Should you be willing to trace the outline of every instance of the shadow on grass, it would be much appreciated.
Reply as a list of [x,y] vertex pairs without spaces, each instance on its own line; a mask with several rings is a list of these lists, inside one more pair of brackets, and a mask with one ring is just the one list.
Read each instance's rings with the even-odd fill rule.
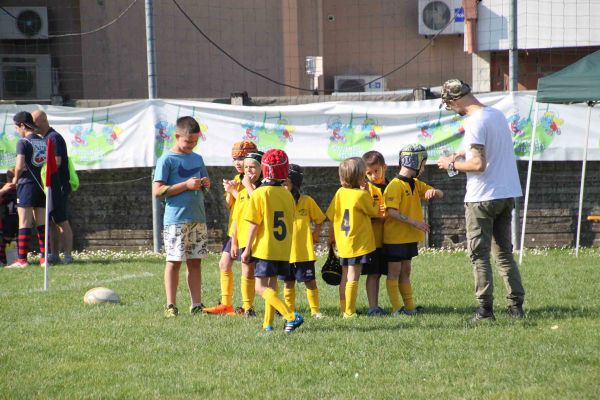
[[584,318],[600,318],[600,309],[595,308],[577,307],[572,307],[552,305],[548,305],[540,308],[530,308],[532,309],[525,308],[526,316],[533,319],[561,319]]

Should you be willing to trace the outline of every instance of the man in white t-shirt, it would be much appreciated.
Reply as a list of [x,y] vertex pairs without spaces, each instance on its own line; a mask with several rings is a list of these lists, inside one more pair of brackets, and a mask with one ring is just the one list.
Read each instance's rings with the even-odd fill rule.
[[445,82],[442,89],[442,105],[462,116],[468,116],[461,151],[449,157],[439,157],[438,168],[467,173],[465,204],[466,229],[468,250],[474,272],[476,296],[478,307],[471,321],[476,322],[495,319],[493,308],[493,275],[489,255],[493,251],[498,271],[502,277],[508,292],[507,296],[508,306],[507,312],[510,317],[523,318],[524,314],[522,306],[525,293],[521,281],[520,272],[512,254],[511,229],[512,211],[514,207],[514,198],[522,195],[510,129],[503,113],[496,109],[484,105],[474,97],[468,84],[456,79],[452,79]]

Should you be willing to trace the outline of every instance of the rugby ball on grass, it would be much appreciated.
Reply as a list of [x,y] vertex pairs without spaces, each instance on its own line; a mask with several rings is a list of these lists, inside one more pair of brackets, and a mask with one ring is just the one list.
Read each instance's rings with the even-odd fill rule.
[[92,305],[95,304],[104,304],[109,303],[116,304],[120,303],[120,297],[116,292],[111,289],[102,287],[97,287],[87,291],[84,296],[84,303]]

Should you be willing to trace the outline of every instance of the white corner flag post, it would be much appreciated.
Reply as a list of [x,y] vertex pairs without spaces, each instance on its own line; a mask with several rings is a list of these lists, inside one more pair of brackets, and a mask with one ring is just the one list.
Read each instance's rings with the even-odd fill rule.
[[49,286],[48,255],[49,236],[50,226],[49,227],[50,220],[49,215],[52,209],[52,193],[51,176],[56,170],[56,161],[53,149],[52,141],[48,140],[47,144],[46,161],[46,167],[45,176],[41,177],[46,188],[45,218],[44,259],[44,290],[47,291]]
[[48,254],[49,230],[50,232],[49,222],[50,218],[49,218],[52,194],[52,190],[51,186],[47,186],[46,196],[45,221],[45,235],[44,256],[45,254],[44,261],[44,290],[47,291],[48,289]]

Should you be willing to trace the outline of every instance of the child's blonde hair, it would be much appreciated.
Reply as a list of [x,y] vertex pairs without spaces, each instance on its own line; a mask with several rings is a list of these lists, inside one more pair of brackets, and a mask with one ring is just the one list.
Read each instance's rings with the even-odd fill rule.
[[358,157],[352,157],[346,159],[342,161],[339,167],[339,176],[341,185],[346,188],[360,188],[365,180],[366,170],[366,165],[362,158]]

